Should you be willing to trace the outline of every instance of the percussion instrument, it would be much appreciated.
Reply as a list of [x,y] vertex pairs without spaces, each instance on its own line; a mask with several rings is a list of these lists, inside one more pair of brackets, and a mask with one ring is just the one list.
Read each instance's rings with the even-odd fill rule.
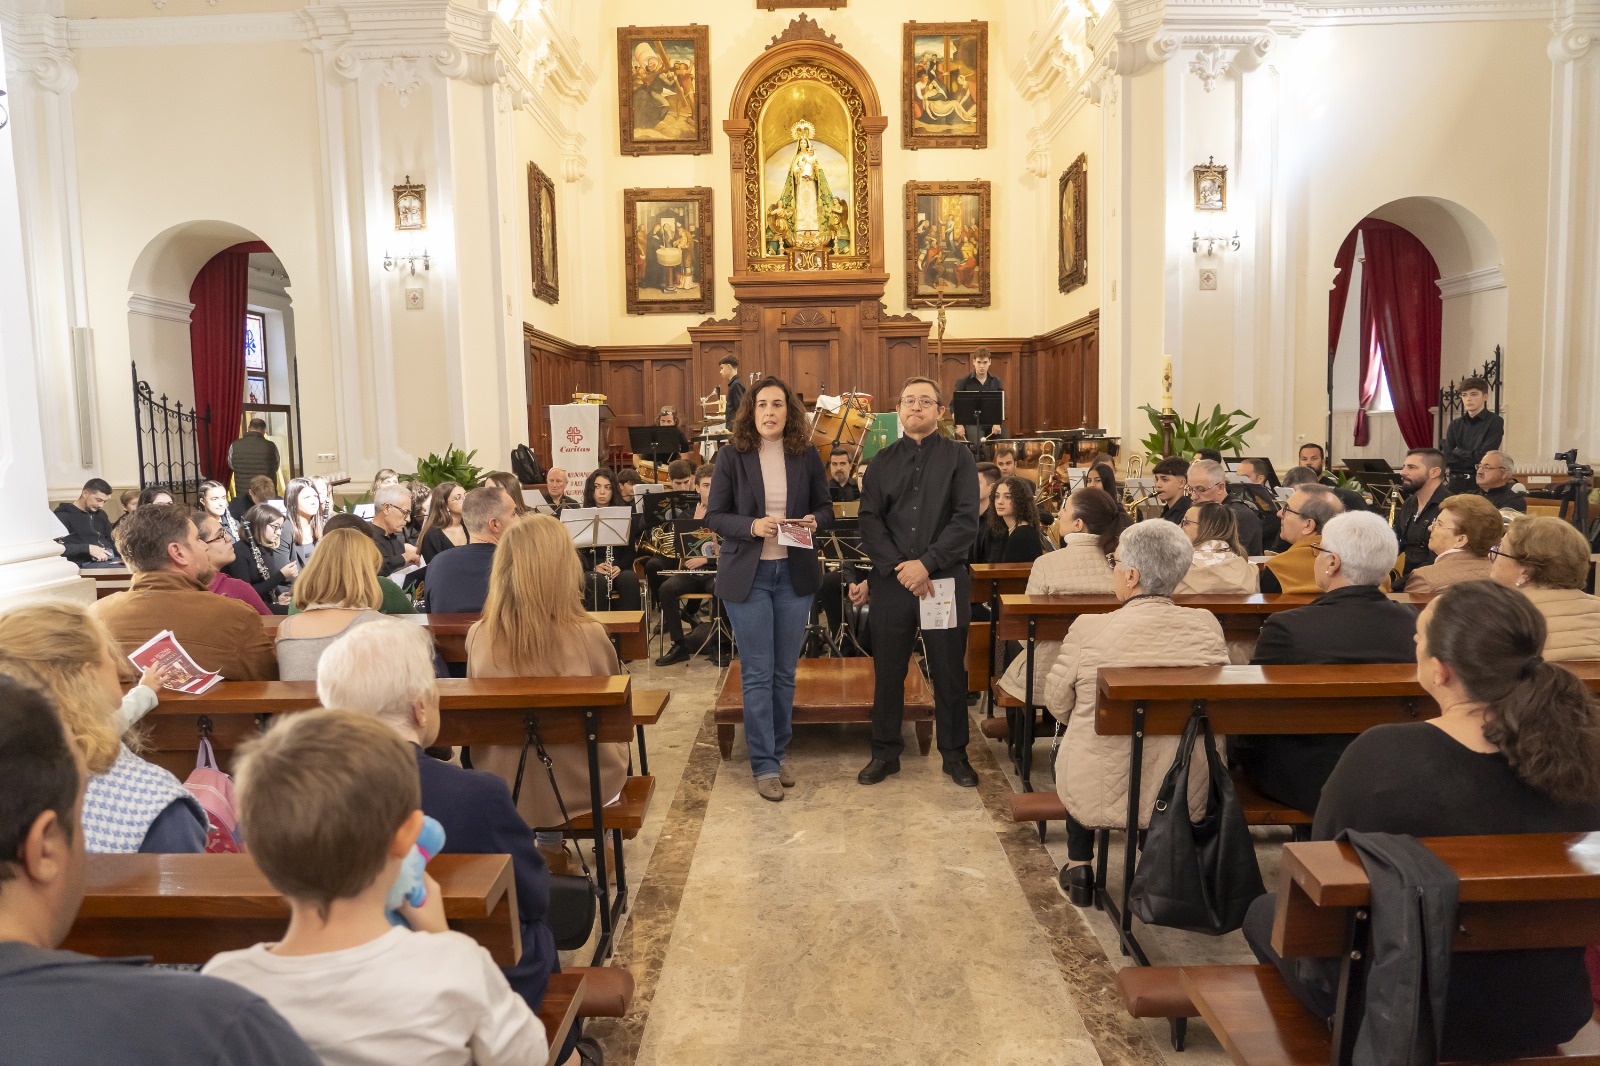
[[839,410],[829,411],[818,408],[813,414],[811,428],[812,439],[826,469],[834,447],[843,447],[851,453],[851,474],[859,461],[861,450],[873,423],[873,416],[870,410],[871,397],[863,394],[848,394],[842,398]]

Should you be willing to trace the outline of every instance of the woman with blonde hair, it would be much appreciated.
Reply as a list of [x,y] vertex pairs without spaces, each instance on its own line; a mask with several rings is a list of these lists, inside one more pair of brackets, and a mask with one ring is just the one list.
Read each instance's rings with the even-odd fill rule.
[[1491,565],[1489,553],[1501,539],[1505,526],[1500,512],[1486,497],[1474,494],[1458,494],[1444,500],[1430,528],[1428,546],[1435,555],[1435,561],[1410,573],[1404,586],[1406,592],[1434,593],[1459,582],[1490,579]]
[[382,556],[372,539],[356,529],[342,528],[325,533],[317,550],[293,586],[294,613],[279,625],[276,647],[280,680],[315,680],[317,664],[324,650],[352,626],[380,619],[383,595],[378,576]]
[[[551,516],[532,514],[515,523],[503,534],[496,549],[482,618],[469,629],[466,640],[468,678],[620,675],[619,659],[602,625],[588,616],[582,605],[584,578],[578,555],[561,523]],[[546,774],[530,759],[522,780],[517,809],[537,833],[539,844],[556,873],[566,868],[562,832],[563,818]],[[566,812],[575,818],[592,810],[587,748],[584,743],[547,745]],[[621,793],[628,767],[628,745],[624,743],[600,744],[601,801],[608,804]],[[522,751],[519,747],[493,746],[474,749],[474,765],[514,784]]]
[[1590,547],[1583,534],[1568,523],[1556,517],[1541,516],[1515,519],[1505,531],[1500,545],[1487,551],[1491,560],[1490,579],[1525,593],[1544,617],[1548,631],[1543,651],[1544,658],[1557,661],[1600,659],[1600,599],[1583,591],[1591,568]]
[[421,529],[417,543],[424,563],[430,562],[439,552],[465,545],[469,539],[462,520],[461,512],[466,492],[464,487],[452,481],[445,481],[434,487],[428,501],[426,519]]
[[[45,603],[19,607],[0,616],[0,674],[43,691],[55,706],[65,729],[84,759],[89,776],[84,795],[81,824],[90,853],[195,853],[204,851],[209,822],[200,806],[172,773],[136,755],[121,738],[127,722],[118,671],[125,660],[103,624],[80,605],[63,603]],[[146,711],[154,705],[153,690],[160,688],[160,677],[147,673],[140,687],[153,691],[135,694]]]
[[1188,572],[1175,590],[1175,594],[1251,594],[1259,591],[1259,571],[1249,560],[1239,534],[1237,520],[1232,509],[1224,504],[1201,502],[1188,507],[1179,525],[1194,547],[1193,558]]

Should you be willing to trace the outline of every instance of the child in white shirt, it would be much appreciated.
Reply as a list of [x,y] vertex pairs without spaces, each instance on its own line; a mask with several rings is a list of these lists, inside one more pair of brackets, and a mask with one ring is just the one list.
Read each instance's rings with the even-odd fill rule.
[[420,787],[413,750],[391,729],[367,715],[321,710],[290,715],[241,751],[236,784],[241,827],[259,867],[292,907],[288,929],[281,941],[217,955],[203,970],[258,993],[283,1015],[327,1066],[384,1066],[400,1062],[422,1066],[545,1066],[549,1050],[543,1025],[506,980],[486,950],[467,937],[447,930],[439,886],[427,877],[428,898],[420,908],[402,907],[409,928],[389,926],[384,902],[421,830]]

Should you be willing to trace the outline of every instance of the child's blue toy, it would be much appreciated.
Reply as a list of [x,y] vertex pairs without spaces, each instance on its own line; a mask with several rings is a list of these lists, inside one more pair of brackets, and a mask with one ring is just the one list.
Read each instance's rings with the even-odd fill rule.
[[417,908],[427,901],[427,892],[424,873],[427,862],[442,850],[445,840],[445,833],[441,824],[431,817],[425,816],[423,826],[415,845],[404,861],[396,880],[386,898],[387,917],[391,925],[404,926],[408,924],[398,909],[405,903]]

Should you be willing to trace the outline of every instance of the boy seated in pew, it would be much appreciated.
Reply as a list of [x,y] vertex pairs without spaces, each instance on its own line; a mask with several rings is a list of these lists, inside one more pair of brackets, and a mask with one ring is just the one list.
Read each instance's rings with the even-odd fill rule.
[[55,949],[71,929],[82,899],[87,859],[81,811],[86,779],[84,766],[47,697],[8,678],[0,678],[0,871],[0,1059],[10,1066],[54,1066],[61,1063],[160,1066],[179,1061],[232,1066],[318,1066],[316,1058],[280,1015],[258,997],[224,981],[194,974],[146,969],[139,959],[102,959]]
[[400,908],[407,926],[390,926],[384,902],[423,826],[418,769],[411,747],[380,722],[348,711],[318,710],[291,715],[240,750],[236,792],[241,826],[259,868],[290,904],[291,916],[283,940],[213,957],[203,971],[256,991],[284,1015],[327,1066],[376,1066],[403,1062],[447,1066],[506,1064],[541,1066],[547,1061],[545,1028],[523,999],[514,993],[485,948],[446,927],[441,890],[428,876],[426,902]]

